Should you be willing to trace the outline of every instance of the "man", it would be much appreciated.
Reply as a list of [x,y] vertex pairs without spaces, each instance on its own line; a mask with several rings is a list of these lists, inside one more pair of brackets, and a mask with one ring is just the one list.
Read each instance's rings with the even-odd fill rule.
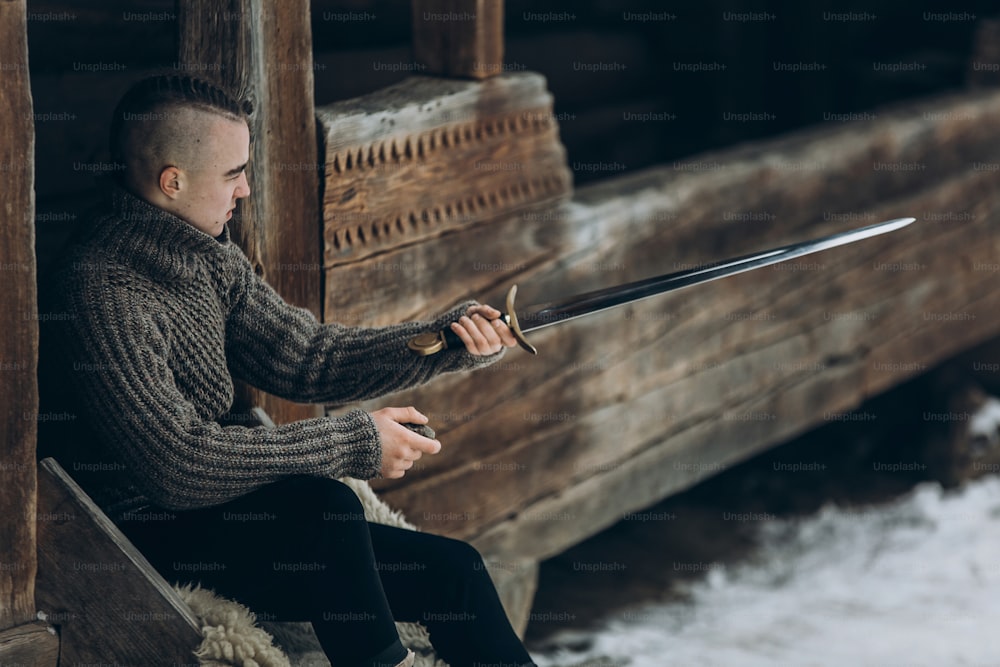
[[[113,159],[125,168],[108,206],[88,223],[54,280],[53,308],[63,313],[51,335],[73,392],[98,437],[92,450],[64,440],[81,484],[160,571],[172,578],[197,566],[203,584],[275,618],[312,621],[323,648],[336,667],[412,665],[413,655],[400,644],[393,620],[424,622],[439,655],[455,667],[532,665],[530,658],[510,627],[478,553],[465,543],[437,536],[365,523],[358,497],[335,478],[342,476],[400,478],[424,454],[436,454],[442,445],[404,426],[429,421],[413,407],[389,407],[370,414],[356,409],[339,418],[311,419],[272,428],[220,424],[233,404],[233,377],[273,394],[299,402],[351,402],[422,384],[440,373],[478,368],[494,362],[515,340],[495,309],[471,301],[432,321],[366,329],[319,323],[307,311],[289,306],[255,274],[243,253],[230,240],[228,225],[239,200],[251,194],[245,171],[250,156],[249,107],[208,82],[176,74],[142,80],[126,93],[114,114],[111,137]],[[415,334],[450,325],[466,347],[423,358],[409,352],[404,342]]]

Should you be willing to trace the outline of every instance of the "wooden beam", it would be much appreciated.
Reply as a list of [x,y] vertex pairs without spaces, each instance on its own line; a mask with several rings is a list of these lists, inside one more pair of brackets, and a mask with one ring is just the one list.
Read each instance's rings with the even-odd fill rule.
[[38,323],[34,242],[34,141],[33,108],[29,82],[25,0],[0,2],[0,116],[0,172],[3,178],[3,192],[0,209],[0,310],[3,333],[0,337],[0,531],[0,630],[35,619],[34,586],[36,570],[34,510],[36,486],[35,467],[38,403],[37,370],[38,348]]
[[59,640],[52,627],[43,622],[33,622],[0,631],[0,665],[8,666],[54,667],[58,664],[59,656]]
[[[319,318],[322,313],[321,227],[319,208],[318,154],[313,97],[313,69],[309,1],[275,2],[259,0],[182,0],[179,4],[179,67],[195,73],[206,73],[251,96],[256,110],[251,129],[254,138],[248,176],[253,195],[242,202],[233,223],[236,238],[260,274],[290,303],[307,308]],[[320,415],[318,407],[290,403],[244,387],[241,393],[245,405],[262,405],[278,424]]]
[[193,654],[203,639],[197,620],[176,592],[136,549],[111,521],[53,459],[45,459],[39,465],[38,527],[39,545],[38,607],[60,632],[62,665],[85,663],[133,665],[195,664]]
[[483,79],[500,74],[503,70],[503,36],[504,0],[413,0],[413,48],[416,61],[421,67],[418,73],[464,78]]

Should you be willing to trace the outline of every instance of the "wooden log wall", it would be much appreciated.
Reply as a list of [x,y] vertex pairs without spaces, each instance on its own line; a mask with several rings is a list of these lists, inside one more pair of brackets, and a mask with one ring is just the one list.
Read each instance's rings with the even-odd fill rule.
[[[815,129],[727,151],[705,154],[579,190],[571,202],[551,209],[508,215],[426,241],[389,249],[331,270],[327,284],[379,284],[353,305],[338,299],[336,317],[402,319],[440,311],[467,295],[498,303],[509,283],[519,283],[524,305],[910,214],[919,222],[894,234],[537,332],[538,358],[513,350],[495,367],[478,373],[441,378],[433,384],[365,407],[412,403],[428,413],[446,448],[437,457],[426,457],[402,481],[381,483],[382,495],[425,529],[465,538],[500,559],[545,558],[676,491],[857,406],[863,399],[924,371],[949,356],[1000,334],[1000,293],[995,289],[1000,242],[995,157],[1000,149],[1000,93],[981,90],[873,112],[871,121]],[[410,275],[433,276],[432,283],[407,279]]]

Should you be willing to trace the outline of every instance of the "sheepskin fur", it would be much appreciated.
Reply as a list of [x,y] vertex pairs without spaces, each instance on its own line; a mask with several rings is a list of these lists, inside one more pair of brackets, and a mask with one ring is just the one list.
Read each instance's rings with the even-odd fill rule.
[[218,596],[212,591],[188,584],[174,587],[199,620],[204,638],[200,646],[195,652],[201,665],[215,667],[237,666],[244,667],[291,667],[289,660],[282,651],[274,646],[272,636],[256,625],[256,617],[249,609],[238,603]]
[[[183,585],[178,584],[174,587],[200,621],[204,638],[195,654],[204,667],[329,667],[329,663],[323,656],[310,625],[306,623],[262,623],[270,632],[258,626],[256,616],[243,605],[217,595],[212,591],[189,584]],[[344,477],[343,482],[353,489],[362,502],[368,521],[414,530],[416,527],[382,501],[365,481]],[[436,657],[424,626],[412,623],[396,623],[402,643],[416,653],[415,667],[448,667],[447,663]],[[274,645],[276,636],[279,644],[294,658],[293,663],[282,649]]]

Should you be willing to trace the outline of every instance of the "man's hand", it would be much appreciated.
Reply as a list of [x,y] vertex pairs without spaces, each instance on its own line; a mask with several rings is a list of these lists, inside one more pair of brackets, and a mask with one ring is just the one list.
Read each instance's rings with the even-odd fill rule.
[[509,328],[500,317],[501,311],[487,305],[475,305],[468,309],[466,315],[461,317],[459,321],[451,324],[451,329],[464,343],[469,353],[478,356],[485,356],[497,353],[504,347],[516,347],[517,342]]
[[382,442],[382,463],[380,472],[383,477],[389,479],[397,479],[402,477],[424,453],[435,454],[441,450],[441,443],[437,440],[427,438],[418,434],[402,425],[407,423],[424,424],[428,423],[428,418],[412,407],[404,408],[384,408],[371,413]]

